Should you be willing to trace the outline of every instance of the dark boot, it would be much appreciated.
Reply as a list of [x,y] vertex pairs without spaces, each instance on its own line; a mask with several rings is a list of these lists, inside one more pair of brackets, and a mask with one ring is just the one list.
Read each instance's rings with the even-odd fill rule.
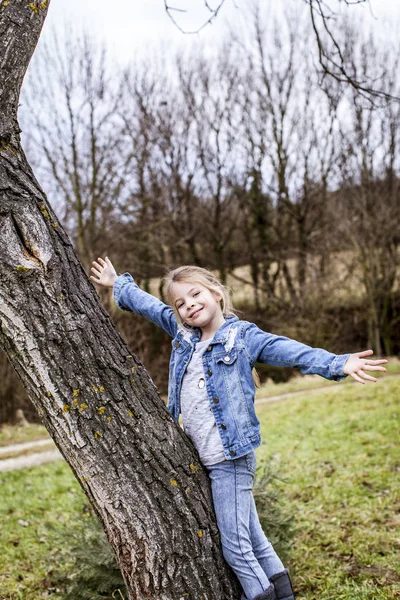
[[253,599],[255,600],[277,600],[277,598],[275,592],[274,586],[271,582],[271,584],[262,594],[258,595]]
[[276,597],[276,600],[295,600],[295,598],[288,571],[286,568],[285,570],[270,577],[270,582],[274,585]]
[[[277,600],[275,593],[274,586],[271,584],[265,591],[255,597],[254,600]],[[246,595],[245,597],[244,592],[241,597],[241,600],[247,600]]]

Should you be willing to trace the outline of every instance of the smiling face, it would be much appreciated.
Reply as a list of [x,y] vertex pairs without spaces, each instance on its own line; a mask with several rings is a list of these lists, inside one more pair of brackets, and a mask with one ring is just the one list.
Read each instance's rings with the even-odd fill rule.
[[173,282],[171,290],[174,301],[174,305],[182,321],[188,325],[194,327],[199,327],[202,331],[202,339],[206,339],[214,334],[225,322],[221,307],[221,303],[222,295],[218,292],[209,289],[203,285],[194,281],[188,282],[181,281],[179,282]]

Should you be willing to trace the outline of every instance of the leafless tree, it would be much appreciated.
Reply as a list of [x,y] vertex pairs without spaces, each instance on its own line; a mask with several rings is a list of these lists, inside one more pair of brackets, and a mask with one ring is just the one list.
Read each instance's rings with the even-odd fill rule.
[[124,123],[123,138],[125,146],[129,149],[131,168],[131,180],[123,211],[124,216],[119,225],[121,235],[120,240],[120,252],[131,256],[131,266],[142,285],[148,290],[150,277],[163,272],[167,261],[165,255],[166,241],[168,225],[167,200],[162,180],[160,166],[156,159],[157,143],[157,115],[163,100],[163,91],[168,79],[162,74],[162,70],[156,70],[152,60],[148,60],[144,65],[135,61],[126,72],[124,83],[124,96],[120,112]]
[[100,47],[86,35],[80,38],[68,30],[62,38],[53,36],[52,41],[39,48],[23,90],[21,117],[24,129],[29,133],[29,147],[37,167],[39,178],[56,199],[56,208],[74,239],[77,251],[86,268],[109,236],[110,225],[118,213],[127,186],[129,169],[129,158],[122,143],[122,122],[119,116],[119,107],[121,99],[121,84],[117,71],[111,72],[105,49]]
[[[167,66],[146,59],[145,64],[132,66],[127,79],[127,106],[124,115],[127,137],[131,146],[135,171],[136,187],[131,197],[132,217],[138,221],[143,232],[152,228],[152,266],[164,270],[167,264],[182,264],[189,261],[201,264],[202,260],[199,252],[198,245],[200,236],[199,221],[196,217],[199,201],[195,191],[194,176],[199,166],[199,160],[193,150],[194,143],[193,118],[183,100],[183,96],[178,85],[164,74],[173,68],[173,61]],[[157,214],[143,214],[151,205]]]
[[[347,49],[341,35],[341,30],[347,27],[348,20],[352,18],[354,11],[354,6],[364,4],[369,7],[369,0],[296,0],[298,4],[303,3],[308,4],[310,21],[316,46],[319,67],[322,78],[321,83],[326,79],[332,79],[352,87],[359,93],[370,99],[383,98],[400,101],[400,97],[386,91],[381,77],[373,72],[368,72],[363,80],[359,80],[348,59]],[[203,0],[204,7],[207,15],[199,25],[193,28],[189,29],[181,24],[179,16],[188,13],[187,9],[179,5],[179,0],[172,4],[170,0],[164,0],[164,6],[167,14],[177,28],[184,34],[194,34],[199,32],[214,21],[225,4],[225,0],[217,0],[214,4],[208,0]],[[347,8],[345,13],[340,11],[342,4]]]
[[[253,248],[255,239],[259,240],[253,259],[253,278],[258,279],[261,269],[264,288],[268,301],[287,298],[298,304],[307,294],[306,288],[314,262],[312,256],[322,252],[323,233],[327,226],[324,216],[324,199],[333,170],[335,147],[333,140],[333,130],[336,117],[336,106],[321,93],[309,62],[307,47],[307,31],[299,20],[290,15],[283,21],[275,22],[268,29],[258,7],[253,11],[252,33],[246,45],[241,38],[235,38],[241,53],[246,55],[245,73],[242,80],[241,108],[246,170],[252,178],[247,199],[252,202]],[[285,281],[285,291],[281,288]]]
[[200,167],[196,183],[197,194],[203,198],[204,218],[207,226],[210,249],[203,248],[211,257],[222,279],[226,280],[228,263],[227,256],[228,247],[237,223],[237,210],[231,190],[235,169],[238,131],[235,125],[237,85],[236,68],[229,55],[229,51],[224,49],[211,61],[203,57],[198,57],[195,70],[181,67],[179,71],[180,82],[185,103],[188,107],[194,124],[195,134],[195,141],[193,150],[198,158]]
[[[399,103],[388,101],[377,108],[367,102],[354,91],[348,98],[346,117],[341,120],[342,148],[341,167],[343,182],[338,201],[342,210],[339,230],[343,240],[347,240],[353,251],[351,255],[352,281],[355,277],[364,289],[366,300],[369,343],[379,355],[383,350],[390,355],[391,350],[392,328],[398,320],[393,302],[393,296],[399,263],[399,238],[396,227],[400,221],[399,184]],[[359,43],[359,55],[363,58],[352,66],[362,78],[368,70],[375,69],[384,71],[387,96],[397,95],[399,91],[399,54],[378,48],[371,37],[361,42],[355,34],[351,41],[356,47]]]
[[383,72],[366,71],[361,79],[353,66],[352,56],[346,44],[346,38],[343,38],[342,33],[348,26],[349,13],[343,20],[343,13],[339,19],[338,9],[341,4],[348,6],[363,4],[369,5],[369,0],[304,0],[309,6],[310,18],[317,45],[319,64],[321,68],[323,78],[331,78],[342,84],[346,84],[355,89],[357,93],[369,99],[375,98],[400,101],[400,97],[387,91],[383,78]]

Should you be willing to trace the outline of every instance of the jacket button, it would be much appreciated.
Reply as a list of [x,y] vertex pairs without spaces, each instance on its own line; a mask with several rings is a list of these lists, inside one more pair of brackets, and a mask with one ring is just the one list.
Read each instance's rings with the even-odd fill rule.
[[222,422],[221,427],[224,431],[225,430],[227,429],[227,426],[223,423]]
[[210,352],[212,350],[212,346],[210,345],[209,345],[206,350],[208,351],[206,352]]
[[180,342],[176,342],[175,344],[175,348],[179,348],[180,346]]
[[219,404],[219,398],[217,397],[213,397],[213,402],[217,404],[218,402]]
[[236,451],[232,450],[230,452],[231,457],[232,456],[236,456]]
[[211,376],[212,372],[210,369],[208,369],[207,374],[207,375]]
[[225,362],[230,362],[230,357],[229,356],[225,356],[224,359]]

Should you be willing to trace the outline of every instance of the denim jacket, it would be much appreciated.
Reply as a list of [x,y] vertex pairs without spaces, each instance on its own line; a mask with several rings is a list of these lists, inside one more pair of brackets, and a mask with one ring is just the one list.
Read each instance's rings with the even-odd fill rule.
[[[276,366],[299,367],[303,374],[318,374],[325,378],[338,381],[344,378],[343,367],[349,355],[336,355],[319,348],[313,348],[288,338],[264,332],[252,323],[240,320],[235,316],[225,317],[225,324],[220,327],[211,340],[203,357],[203,365],[210,404],[222,442],[226,459],[240,458],[261,444],[260,425],[254,408],[255,386],[252,375],[252,368],[256,362],[265,363]],[[138,287],[128,272],[118,278],[114,285],[114,298],[118,307],[123,310],[129,310],[145,317],[161,327],[173,338],[168,390],[168,408],[173,418],[177,423],[180,413],[180,397],[183,375],[201,335],[200,329],[186,327],[178,322],[172,308]]]

